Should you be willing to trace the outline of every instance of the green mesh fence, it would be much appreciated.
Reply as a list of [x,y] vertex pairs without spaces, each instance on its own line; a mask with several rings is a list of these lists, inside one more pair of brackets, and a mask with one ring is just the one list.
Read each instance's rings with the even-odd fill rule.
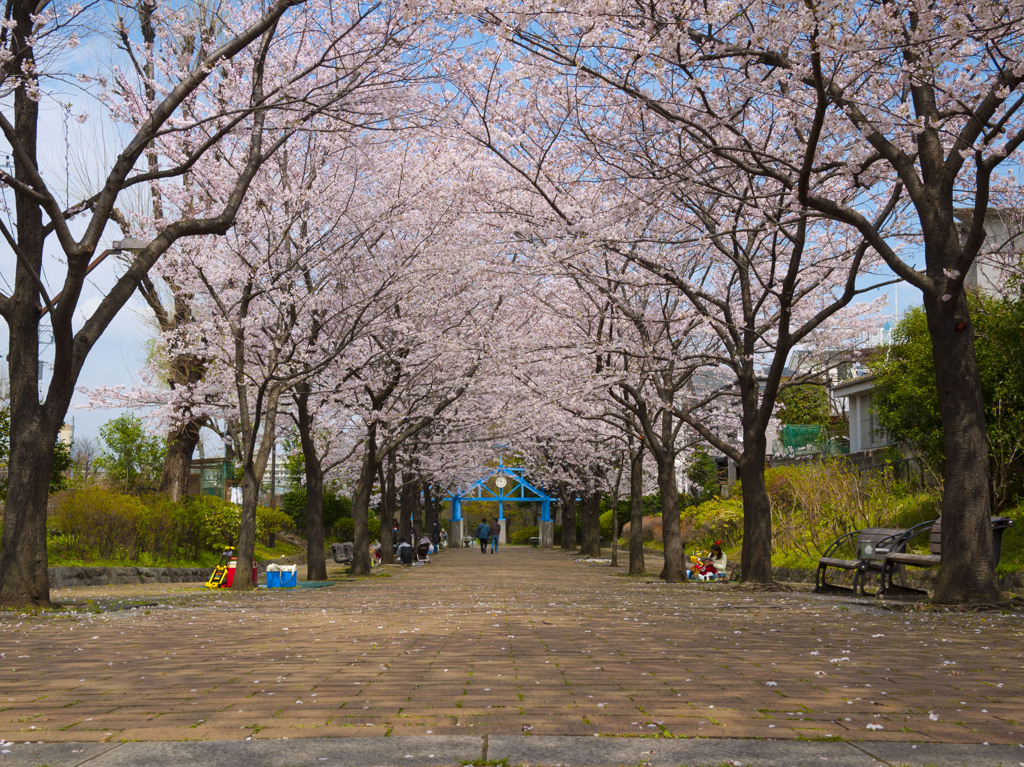
[[831,433],[828,428],[818,425],[786,425],[781,428],[780,439],[785,452],[789,454],[819,452],[826,455],[849,454],[849,443],[840,435]]
[[794,452],[809,446],[818,447],[824,440],[825,429],[818,425],[784,425],[781,431],[781,442],[787,451]]

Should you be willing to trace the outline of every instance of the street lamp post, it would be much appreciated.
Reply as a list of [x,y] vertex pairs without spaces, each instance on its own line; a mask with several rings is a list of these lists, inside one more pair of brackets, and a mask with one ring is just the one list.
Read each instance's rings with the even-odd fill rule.
[[[124,252],[139,252],[149,245],[149,242],[138,238],[129,237],[122,240],[118,240],[114,241],[111,248],[105,250],[98,254],[88,266],[85,273],[85,277],[104,261],[106,257],[112,254]],[[45,316],[49,311],[51,306],[55,308],[62,295],[62,291],[51,299],[50,306],[46,306],[40,307],[40,316]]]

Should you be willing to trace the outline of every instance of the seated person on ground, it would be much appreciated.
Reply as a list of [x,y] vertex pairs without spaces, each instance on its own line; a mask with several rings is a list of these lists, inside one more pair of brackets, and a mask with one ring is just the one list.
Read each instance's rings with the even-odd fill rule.
[[412,564],[414,556],[414,550],[410,543],[403,538],[399,543],[397,550],[398,559],[401,564]]
[[721,547],[721,541],[717,541],[710,547],[710,555],[706,557],[700,562],[693,566],[693,570],[696,575],[713,577],[719,573],[725,574],[727,563],[727,558]]

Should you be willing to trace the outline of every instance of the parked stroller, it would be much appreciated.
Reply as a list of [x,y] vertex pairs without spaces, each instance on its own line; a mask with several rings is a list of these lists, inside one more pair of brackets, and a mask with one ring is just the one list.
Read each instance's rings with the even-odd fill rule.
[[429,562],[429,554],[432,548],[432,544],[429,537],[423,536],[418,542],[416,549],[416,556],[418,561]]
[[354,542],[344,542],[342,543],[332,543],[330,547],[334,561],[340,564],[351,564],[354,558]]

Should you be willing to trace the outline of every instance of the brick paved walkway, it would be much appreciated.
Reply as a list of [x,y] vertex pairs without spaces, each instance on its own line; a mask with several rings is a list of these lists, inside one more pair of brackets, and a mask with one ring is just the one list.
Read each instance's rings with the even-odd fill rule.
[[130,598],[154,604],[129,610],[32,615],[0,613],[0,740],[50,742],[223,740],[428,735],[641,735],[977,744],[1024,744],[1024,614],[950,614],[890,612],[862,602],[798,593],[751,593],[730,585],[662,584],[654,578],[630,579],[604,565],[579,562],[561,552],[505,547],[495,557],[470,549],[447,551],[427,566],[389,569],[387,574],[322,588],[237,594],[174,584],[54,592],[57,600]]

